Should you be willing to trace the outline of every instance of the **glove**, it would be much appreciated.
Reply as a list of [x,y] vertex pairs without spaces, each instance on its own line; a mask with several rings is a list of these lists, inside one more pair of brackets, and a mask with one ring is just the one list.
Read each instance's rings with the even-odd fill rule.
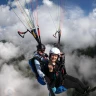
[[48,57],[47,53],[45,53],[45,57]]
[[45,81],[46,81],[49,85],[51,81],[50,80],[47,76],[44,76]]

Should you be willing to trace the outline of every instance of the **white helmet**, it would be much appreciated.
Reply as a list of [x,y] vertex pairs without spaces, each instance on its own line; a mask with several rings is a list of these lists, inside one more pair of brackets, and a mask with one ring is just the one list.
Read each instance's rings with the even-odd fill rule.
[[55,54],[60,55],[60,50],[58,48],[54,47],[50,50],[49,55],[51,54]]

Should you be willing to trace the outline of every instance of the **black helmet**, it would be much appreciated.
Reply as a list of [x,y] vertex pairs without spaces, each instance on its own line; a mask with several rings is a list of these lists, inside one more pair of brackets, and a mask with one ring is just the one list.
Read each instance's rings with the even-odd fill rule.
[[42,51],[46,49],[46,48],[44,44],[41,44],[37,45],[37,50],[38,50]]

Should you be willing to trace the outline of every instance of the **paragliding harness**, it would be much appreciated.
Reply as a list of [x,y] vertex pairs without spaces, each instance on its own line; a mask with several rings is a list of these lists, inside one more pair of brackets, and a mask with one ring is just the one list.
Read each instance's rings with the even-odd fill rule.
[[[62,53],[60,58],[59,56],[59,58],[56,63],[57,63],[58,67],[57,71],[56,72],[56,73],[60,79],[58,81],[58,78],[56,82],[58,82],[54,85],[57,87],[56,95],[57,94],[61,93],[67,90],[64,86],[60,86],[63,84],[65,78],[65,74],[67,74],[65,66],[65,54],[63,53]],[[61,36],[61,30],[60,30],[56,31],[57,32],[53,35],[56,39],[57,38],[56,35],[58,32],[58,41],[56,45],[56,42],[54,46],[61,50],[62,51],[60,42]],[[59,88],[59,89],[58,90],[58,88]]]
[[[33,36],[37,42],[39,47],[41,48],[42,45],[41,40],[39,27],[37,27],[37,30],[36,29],[36,28],[35,28],[31,30],[26,29],[28,30],[24,32],[22,32],[18,31],[18,33],[23,39],[24,37],[24,35],[28,32],[30,32]],[[34,61],[35,59],[39,61],[40,62],[41,70],[43,65],[43,64],[41,60],[42,59],[40,58],[45,56],[43,55],[39,57],[38,56],[34,57],[29,60],[29,65],[30,65],[32,70],[35,74],[35,75],[37,79],[39,75],[38,74],[37,70],[36,69],[36,65],[35,67]],[[37,32],[35,32],[38,31],[38,35]],[[37,47],[37,49],[38,49],[38,48]],[[46,54],[45,53],[45,55],[46,55]]]
[[43,64],[40,57],[34,57],[29,60],[29,65],[30,65],[32,70],[35,74],[36,78],[38,78],[38,76],[39,76],[37,71],[36,68],[35,63],[34,65],[34,60],[38,60],[40,62],[40,66],[42,70],[44,68],[43,65]]
[[[59,61],[60,67],[58,68],[58,72],[59,70],[63,71],[61,72],[65,74],[61,74],[63,75],[66,74],[65,66],[64,64],[65,62],[65,58],[64,53],[60,54],[63,56],[59,58]],[[61,36],[61,30],[60,29],[57,31],[56,32],[53,36],[56,38],[57,38],[56,36],[58,32],[58,41],[58,42],[54,44],[54,46],[61,50],[61,46],[60,42]],[[61,69],[62,69],[63,70],[61,70]],[[65,73],[64,73],[64,72],[65,72]]]

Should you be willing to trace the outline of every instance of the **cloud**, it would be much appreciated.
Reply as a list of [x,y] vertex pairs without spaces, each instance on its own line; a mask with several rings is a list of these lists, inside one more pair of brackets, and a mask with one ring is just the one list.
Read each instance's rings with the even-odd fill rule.
[[53,2],[49,0],[43,0],[43,3],[50,7],[53,5]]
[[[80,8],[77,6],[72,7],[72,9],[70,5],[70,8],[66,8],[66,10],[63,10],[63,8],[61,8],[62,15],[61,24],[62,36],[61,38],[64,45],[65,43],[65,47],[70,46],[70,48],[74,49],[77,48],[85,48],[89,46],[94,46],[96,42],[95,37],[96,32],[94,31],[96,28],[95,29],[96,21],[95,10],[94,8],[92,13],[91,11],[86,17],[85,11]],[[47,42],[56,41],[56,39],[54,39],[52,35],[55,33],[58,28],[60,19],[57,9],[60,8],[57,5],[53,4],[51,8],[46,6],[47,5],[42,5],[38,7],[38,22],[40,27],[41,35],[42,42],[46,43]],[[18,44],[19,40],[20,41],[24,43],[24,42],[28,42],[32,40],[35,42],[34,38],[29,34],[28,33],[24,39],[20,39],[19,35],[16,33],[16,29],[18,32],[18,30],[22,31],[26,31],[26,29],[18,19],[15,15],[15,13],[13,16],[13,11],[8,8],[7,6],[3,7],[1,6],[5,11],[5,13],[4,12],[3,12],[1,16],[3,19],[1,20],[2,26],[6,25],[5,26],[7,27],[1,27],[0,30],[1,30],[1,34],[3,34],[1,38],[6,38],[8,40],[14,41],[13,42]],[[20,17],[24,24],[26,24],[23,15],[20,11],[19,9],[15,8],[14,10],[18,15]],[[4,23],[6,20],[6,18],[7,17],[9,17],[10,18],[9,23]],[[6,17],[5,17],[4,18],[4,14],[7,14],[6,15]],[[34,10],[34,14],[36,11],[37,10]],[[47,0],[46,1],[47,3]]]
[[[94,10],[96,9],[93,9],[93,12],[92,12],[87,15],[85,14],[84,10],[83,10],[80,8],[76,6],[77,7],[73,6],[75,7],[66,9],[66,11],[61,8],[62,14],[61,25],[62,35],[61,40],[65,46],[65,47],[70,46],[71,50],[73,49],[80,48],[85,48],[89,46],[94,46],[96,43],[95,36],[96,32],[93,31],[93,29],[96,29],[95,27],[96,23],[95,24],[96,20],[95,18],[93,20],[93,17],[95,17],[95,11]],[[39,22],[40,26],[41,34],[43,41],[47,42],[50,41],[48,42],[54,41],[55,43],[56,39],[52,38],[52,36],[56,31],[57,30],[59,25],[58,25],[59,23],[58,22],[60,17],[58,17],[59,15],[56,9],[56,7],[58,6],[54,5],[50,8],[49,8],[45,6],[40,6],[38,10],[39,16],[38,14],[39,18]],[[41,11],[42,9],[43,11],[43,12]],[[46,35],[48,34],[49,36]],[[42,18],[43,17],[45,18]],[[44,26],[45,25],[47,26]],[[94,38],[93,37],[94,35]]]
[[1,25],[4,29],[5,26],[11,26],[15,23],[19,21],[18,20],[15,16],[15,14],[11,11],[9,6],[4,5],[0,5],[0,7],[1,11],[0,11],[2,15],[0,17],[0,27]]
[[96,61],[93,59],[89,57],[81,57],[82,59],[80,62],[80,67],[79,65],[80,68],[79,69],[80,73],[84,75],[85,78],[91,78],[95,76],[96,74],[95,70],[96,66],[95,63]]
[[65,40],[61,39],[66,42],[64,42],[65,44],[65,46],[69,44],[71,48],[72,46],[73,50],[75,48],[85,48],[89,46],[94,46],[96,43],[95,39],[92,37],[95,36],[96,32],[95,32],[92,30],[96,28],[95,27],[96,23],[95,24],[96,19],[94,17],[94,20],[92,19],[94,16],[94,11],[92,12],[87,16],[85,15],[83,10],[77,7],[76,9],[68,9],[65,14],[65,18],[66,18],[64,23],[65,25],[63,29],[64,31],[62,32],[64,39]]
[[0,73],[0,96],[10,96],[8,95],[12,96],[10,95],[15,96],[31,96],[33,94],[35,96],[36,96],[43,93],[44,95],[45,93],[46,95],[47,91],[46,89],[42,89],[44,90],[44,94],[43,92],[43,91],[39,89],[40,90],[36,89],[39,91],[37,92],[35,88],[37,85],[37,88],[40,88],[40,87],[37,83],[36,85],[37,81],[34,79],[32,79],[32,80],[28,78],[26,78],[21,75],[20,74],[20,73],[16,71],[12,65],[8,66],[9,65],[4,64]]
[[[12,64],[8,66],[8,65],[3,62],[10,60],[12,58],[17,58],[19,54],[23,54],[25,56],[25,60],[20,61],[17,65],[18,66],[23,70],[21,71],[27,72],[27,61],[33,56],[33,52],[37,49],[36,48],[37,43],[31,34],[29,33],[26,34],[24,39],[19,36],[17,32],[18,30],[22,31],[26,31],[26,29],[24,26],[9,7],[4,5],[0,5],[1,12],[0,21],[0,40],[6,40],[9,42],[5,43],[0,43],[0,87],[1,85],[0,92],[0,96],[4,96],[4,94],[13,94],[13,93],[17,96],[31,96],[33,93],[35,96],[39,95],[39,91],[42,94],[42,92],[47,91],[48,93],[46,86],[45,87],[40,87],[36,80],[30,80],[29,78],[25,78],[21,73],[22,72],[15,70]],[[95,40],[96,32],[96,11],[95,7],[92,12],[91,12],[87,15],[85,14],[86,12],[77,6],[71,7],[71,6],[67,8],[61,8],[62,13],[61,20],[61,27],[62,33],[61,40],[64,46],[64,49],[66,57],[66,66],[68,73],[79,78],[80,79],[85,78],[85,79],[90,81],[92,84],[96,84],[96,81],[90,78],[93,78],[95,74],[95,60],[96,58],[93,58],[93,59],[89,57],[83,56],[78,57],[76,54],[70,54],[70,52],[74,49],[81,48],[85,48],[89,46],[94,46],[96,43],[96,38]],[[43,0],[44,4],[39,6],[38,9],[38,21],[40,29],[42,43],[46,44],[47,49],[46,52],[48,53],[51,47],[49,43],[57,42],[57,39],[53,38],[53,35],[56,31],[58,29],[59,23],[60,18],[57,10],[58,8],[59,7],[52,2],[48,0]],[[22,14],[18,8],[14,8],[15,11],[18,15],[24,22],[25,25],[25,19]],[[38,84],[36,85],[39,86],[37,89],[33,89],[34,84]],[[14,6],[16,2],[13,2],[13,6]],[[35,8],[33,12],[36,12]],[[16,66],[16,62],[14,62],[15,64]],[[10,89],[12,93],[10,93]],[[27,8],[26,11],[28,12]],[[23,2],[23,1],[24,0],[20,1]],[[47,4],[48,6],[45,5]],[[7,43],[10,42],[12,43]],[[42,88],[44,89],[43,91]],[[38,88],[38,92],[37,91]]]
[[96,58],[92,58],[85,56],[81,56],[79,57],[75,54],[66,54],[65,62],[66,60],[65,64],[68,74],[69,74],[78,78],[81,80],[84,79],[90,84],[92,84],[93,87],[94,85],[93,84],[93,80],[95,85],[96,83],[95,79],[96,71],[96,62],[95,64],[96,60],[95,61]]
[[7,59],[7,61],[18,56],[18,54],[19,48],[14,46],[12,43],[4,43],[0,42],[0,58],[6,61]]

